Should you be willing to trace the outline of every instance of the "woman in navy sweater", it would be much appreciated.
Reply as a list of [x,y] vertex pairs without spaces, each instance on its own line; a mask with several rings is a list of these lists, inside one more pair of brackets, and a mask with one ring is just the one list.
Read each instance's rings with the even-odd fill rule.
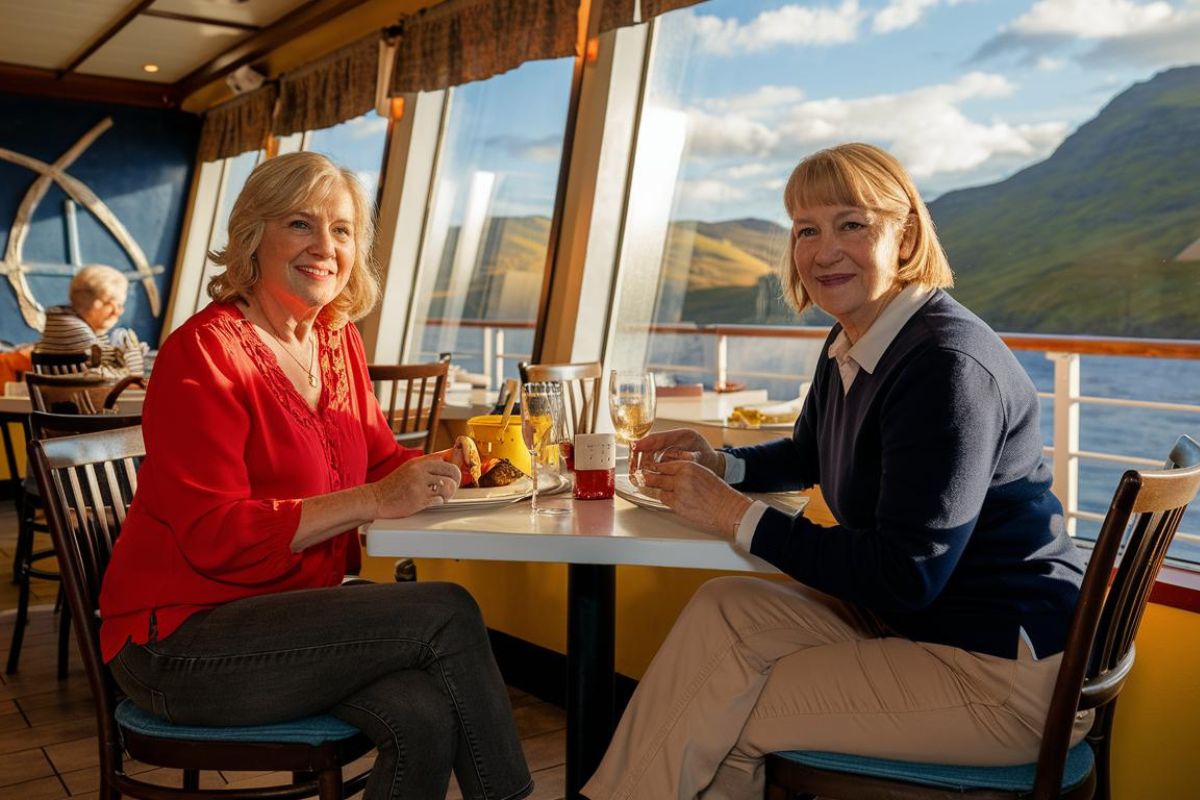
[[[718,531],[795,579],[721,578],[704,585],[685,609],[641,682],[600,767],[583,792],[589,798],[761,798],[764,754],[787,749],[821,750],[917,761],[1001,766],[1034,760],[1084,562],[1068,537],[1042,452],[1038,398],[1030,380],[998,335],[945,292],[953,277],[925,205],[904,169],[891,155],[870,145],[849,144],[816,153],[797,165],[784,192],[791,219],[792,263],[784,284],[798,311],[814,303],[836,318],[792,437],[753,447],[714,451],[696,432],[681,430],[650,435],[636,445],[647,479],[677,515]],[[754,502],[741,493],[819,486],[838,524],[827,528]],[[1073,741],[1082,739],[1091,718],[1082,718]]]

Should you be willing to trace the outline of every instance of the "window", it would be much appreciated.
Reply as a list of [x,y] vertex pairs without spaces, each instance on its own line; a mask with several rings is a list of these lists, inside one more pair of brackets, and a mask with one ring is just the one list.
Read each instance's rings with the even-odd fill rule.
[[546,259],[572,71],[571,58],[527,63],[514,71],[449,90],[439,162],[431,193],[419,270],[420,277],[412,307],[408,360],[432,360],[446,352],[453,353],[454,363],[471,371],[487,374],[493,387],[504,377],[516,377],[516,362],[529,359]]
[[[1173,46],[1181,31],[1200,29],[1200,11],[1185,3],[1127,3],[1102,22],[1081,4],[1051,0],[987,3],[826,0],[822,3],[713,1],[664,15],[656,21],[627,210],[611,360],[618,366],[644,366],[679,382],[746,384],[778,400],[794,397],[818,360],[820,339],[766,338],[740,326],[827,325],[816,313],[797,320],[778,299],[789,222],[782,208],[781,191],[794,163],[821,147],[855,139],[883,146],[905,162],[925,197],[957,274],[954,295],[1001,332],[1200,339],[1200,282],[1194,278],[1200,257],[1200,157],[1194,148],[1200,80],[1193,52]],[[1080,480],[1074,491],[1083,514],[1073,522],[1081,536],[1093,536],[1123,465],[1091,457],[1085,451],[1161,461],[1178,433],[1199,430],[1200,361],[1085,356],[1081,360]],[[1042,353],[1020,352],[1020,360],[1044,392],[1054,392],[1053,365]],[[1086,401],[1086,395],[1178,404],[1187,408],[1115,407]],[[1200,538],[1180,536],[1171,555],[1200,563]],[[1055,400],[1044,405],[1047,444],[1053,444]]]
[[354,171],[363,185],[370,200],[374,203],[377,196],[389,121],[372,111],[355,119],[324,129],[308,132],[302,149],[326,155],[338,165]]

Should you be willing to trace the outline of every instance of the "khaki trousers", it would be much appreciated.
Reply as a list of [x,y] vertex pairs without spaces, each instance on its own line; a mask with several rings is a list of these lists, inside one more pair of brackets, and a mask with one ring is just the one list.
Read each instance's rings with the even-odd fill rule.
[[[793,749],[833,751],[904,760],[1003,766],[1034,761],[1061,655],[1035,660],[1024,645],[1015,660],[885,636],[878,623],[862,611],[795,582],[779,582],[747,577],[718,578],[703,585],[682,613],[638,687],[597,772],[582,791],[589,800],[667,800],[757,800],[763,796],[765,753]],[[1081,740],[1091,722],[1090,713],[1077,722],[1073,743]]]

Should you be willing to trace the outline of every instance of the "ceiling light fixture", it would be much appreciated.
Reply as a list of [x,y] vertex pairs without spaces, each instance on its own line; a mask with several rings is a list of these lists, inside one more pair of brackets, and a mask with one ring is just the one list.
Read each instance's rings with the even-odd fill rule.
[[152,63],[147,63],[142,66],[143,70],[148,73],[157,73],[159,70],[159,65]]

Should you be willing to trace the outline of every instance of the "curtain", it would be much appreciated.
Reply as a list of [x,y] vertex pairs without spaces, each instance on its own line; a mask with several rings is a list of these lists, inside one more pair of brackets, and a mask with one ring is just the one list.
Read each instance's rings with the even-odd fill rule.
[[279,111],[273,127],[273,134],[284,136],[301,131],[325,128],[358,117],[375,107],[380,34],[377,32],[281,78],[279,84]]
[[401,20],[398,27],[396,64],[390,94],[439,89],[489,77],[512,69],[527,61],[575,55],[579,0],[449,0],[444,3]]
[[[606,32],[617,28],[634,24],[635,4],[637,0],[602,0],[600,27],[600,32]],[[593,0],[593,3],[601,1]]]
[[645,21],[657,16],[668,12],[674,10],[697,4],[703,0],[641,0],[641,20]]
[[263,148],[271,128],[271,122],[278,91],[274,85],[267,85],[209,110],[205,115],[201,133],[198,158],[202,161],[213,161],[233,156],[243,152]]

